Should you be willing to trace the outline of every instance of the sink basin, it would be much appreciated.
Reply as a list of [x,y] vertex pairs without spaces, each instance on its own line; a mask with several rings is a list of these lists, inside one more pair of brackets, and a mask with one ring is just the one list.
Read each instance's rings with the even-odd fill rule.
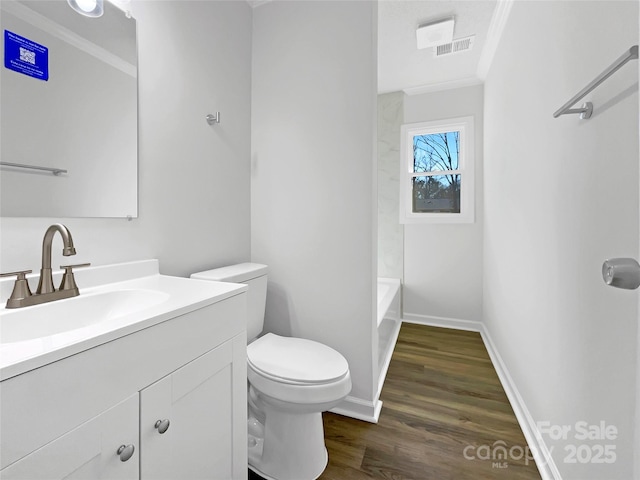
[[[70,356],[213,304],[247,290],[247,285],[197,280],[159,274],[158,260],[143,260],[133,262],[84,268],[79,270],[75,275],[80,291],[80,296],[17,309],[0,308],[0,381],[10,378]],[[0,305],[5,303],[13,287],[13,278],[0,278]],[[55,285],[61,281],[62,271],[53,273]],[[33,285],[37,280],[37,275],[27,276]]]
[[40,305],[29,308],[8,310],[3,313],[0,334],[0,344],[17,342],[46,337],[82,328],[109,321],[150,308],[168,300],[169,294],[157,291],[140,289],[129,289],[98,292]]

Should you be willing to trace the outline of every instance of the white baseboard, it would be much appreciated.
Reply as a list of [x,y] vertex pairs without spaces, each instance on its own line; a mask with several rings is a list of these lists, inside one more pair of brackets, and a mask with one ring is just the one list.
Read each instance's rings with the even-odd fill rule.
[[478,332],[482,332],[483,325],[480,321],[466,320],[441,317],[420,315],[418,314],[404,313],[402,320],[403,322],[408,323],[420,324],[445,328]]
[[543,480],[562,480],[561,475],[544,440],[544,439],[518,390],[516,385],[490,336],[488,329],[482,324],[481,336],[492,362],[522,430],[528,445],[531,450],[541,476]]
[[374,401],[368,401],[356,397],[348,396],[337,406],[330,410],[330,412],[354,418],[372,423],[378,423],[379,416],[382,406],[382,402],[377,399]]
[[402,321],[398,321],[391,335],[379,377],[377,391],[375,399],[371,401],[364,400],[356,397],[348,396],[336,407],[330,410],[330,412],[354,418],[372,423],[378,423],[379,417],[383,403],[379,398],[395,346],[399,333]]
[[532,452],[542,480],[562,480],[561,475],[539,430],[503,360],[493,342],[490,334],[484,323],[477,321],[428,316],[404,313],[403,322],[470,331],[479,332],[504,390],[510,403],[527,442]]

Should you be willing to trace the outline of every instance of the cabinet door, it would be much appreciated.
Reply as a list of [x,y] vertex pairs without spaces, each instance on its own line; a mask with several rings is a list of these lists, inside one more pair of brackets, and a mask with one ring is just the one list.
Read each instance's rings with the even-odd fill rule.
[[[137,393],[114,407],[86,422],[59,438],[3,469],[0,473],[1,480],[56,480],[60,479],[81,480],[107,479],[112,480],[133,480],[139,478],[138,431],[139,397]],[[117,452],[121,445],[134,445],[134,454],[127,460],[123,462]]]
[[[141,479],[221,480],[234,478],[234,448],[233,421],[234,385],[233,342],[229,341],[198,358],[140,392],[141,398],[141,425],[140,429],[141,443]],[[169,420],[169,428],[163,433],[156,427],[156,423]],[[241,406],[246,411],[246,398]],[[247,378],[243,377],[243,389]],[[246,422],[240,427],[246,429]],[[246,456],[244,469],[246,473]]]

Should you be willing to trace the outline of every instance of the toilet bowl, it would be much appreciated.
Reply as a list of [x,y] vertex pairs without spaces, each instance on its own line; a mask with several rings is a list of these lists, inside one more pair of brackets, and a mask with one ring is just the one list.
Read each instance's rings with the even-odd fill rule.
[[248,467],[267,480],[314,480],[319,477],[326,467],[328,459],[324,438],[322,412],[331,409],[343,400],[351,390],[351,378],[347,361],[339,352],[321,343],[307,339],[281,336],[269,332],[258,338],[263,328],[267,278],[267,267],[260,264],[246,263],[193,274],[192,278],[204,280],[229,281],[248,284],[247,353],[248,401]]
[[347,362],[338,352],[322,344],[305,339],[284,337],[268,333],[248,346],[248,379],[250,387],[249,423],[253,426],[249,433],[249,466],[266,479],[283,480],[315,479],[324,471],[328,459],[325,447],[321,412],[332,408],[345,398],[351,389],[351,380]]

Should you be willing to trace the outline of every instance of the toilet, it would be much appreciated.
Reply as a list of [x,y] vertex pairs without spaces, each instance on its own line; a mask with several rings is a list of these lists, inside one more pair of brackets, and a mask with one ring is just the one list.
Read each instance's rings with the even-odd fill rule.
[[197,279],[248,284],[247,319],[248,431],[248,464],[250,469],[267,480],[313,480],[319,477],[326,467],[328,461],[321,412],[331,409],[343,400],[351,390],[351,378],[347,361],[339,352],[323,344],[308,339],[279,336],[269,332],[259,338],[263,330],[266,299],[268,266],[262,264],[244,263],[192,274],[191,278]]

